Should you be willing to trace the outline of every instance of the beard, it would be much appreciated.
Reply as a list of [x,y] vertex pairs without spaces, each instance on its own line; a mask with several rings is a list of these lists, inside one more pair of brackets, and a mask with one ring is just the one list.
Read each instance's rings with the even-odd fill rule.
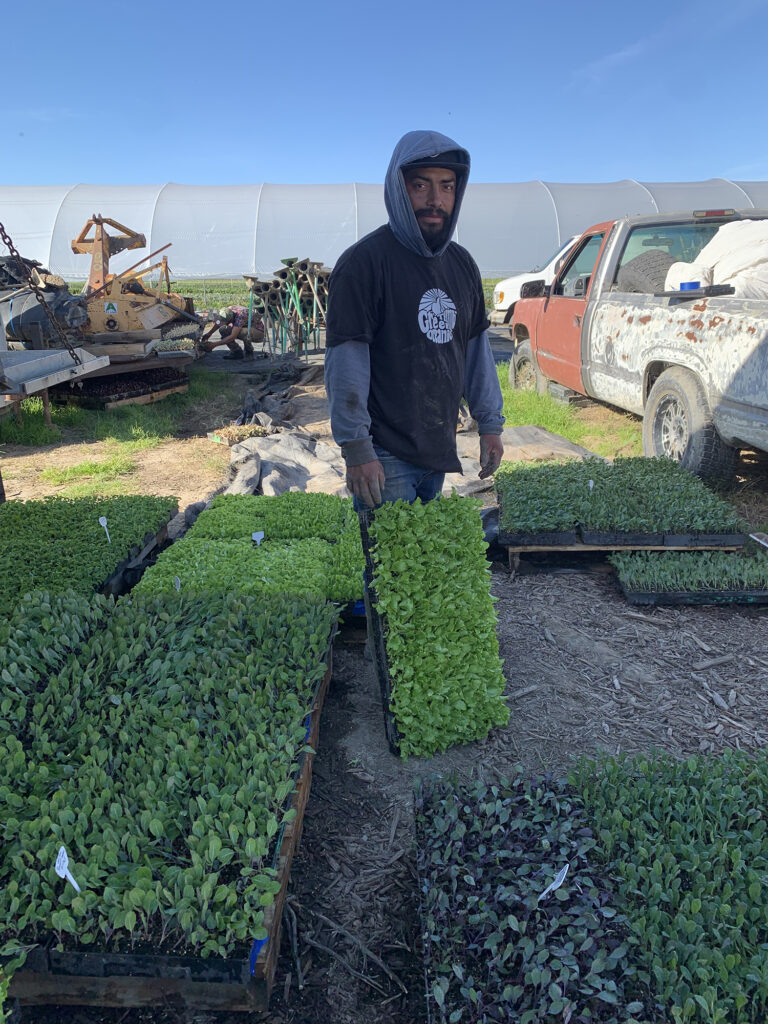
[[[438,250],[449,240],[451,232],[451,220],[449,216],[439,211],[425,210],[419,211],[415,213],[424,240],[433,252]],[[424,218],[428,216],[432,217],[439,215],[442,219],[442,223],[440,226],[424,223]]]

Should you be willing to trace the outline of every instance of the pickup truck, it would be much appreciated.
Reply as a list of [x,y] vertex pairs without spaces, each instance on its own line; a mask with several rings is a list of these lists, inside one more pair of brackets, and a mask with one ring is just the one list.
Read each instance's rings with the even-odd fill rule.
[[678,214],[627,217],[591,226],[577,241],[550,286],[542,280],[524,284],[510,327],[516,348],[510,366],[510,385],[524,383],[563,397],[582,395],[643,417],[643,445],[646,456],[668,455],[696,474],[725,482],[733,475],[739,448],[768,449],[768,298],[738,298],[727,283],[665,292],[666,273],[673,262],[693,263],[721,226],[733,220],[764,220],[768,211],[717,210]]

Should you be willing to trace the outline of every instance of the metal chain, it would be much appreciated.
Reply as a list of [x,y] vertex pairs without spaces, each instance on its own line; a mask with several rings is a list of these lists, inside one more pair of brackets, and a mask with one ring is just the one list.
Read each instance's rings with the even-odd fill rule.
[[82,364],[82,360],[68,339],[45,299],[40,288],[34,281],[31,270],[26,264],[16,249],[2,222],[0,222],[0,238],[17,262],[23,274],[41,306],[47,315],[58,339],[69,352],[76,363]]

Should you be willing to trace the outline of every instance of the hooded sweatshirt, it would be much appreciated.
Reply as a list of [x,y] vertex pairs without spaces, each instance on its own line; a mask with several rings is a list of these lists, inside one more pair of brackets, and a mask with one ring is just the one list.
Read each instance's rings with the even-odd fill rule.
[[[466,249],[451,241],[469,175],[469,154],[450,138],[434,132],[417,131],[406,134],[395,147],[385,180],[385,203],[390,221],[355,244],[340,257],[331,276],[326,326],[326,379],[333,435],[350,467],[377,459],[374,445],[412,465],[436,472],[460,472],[455,437],[460,400],[465,397],[481,433],[502,433],[502,396],[486,330],[488,325],[479,270]],[[455,202],[445,240],[433,251],[424,239],[406,189],[403,168],[417,160],[427,167],[432,157],[437,167],[449,164],[456,174]]]

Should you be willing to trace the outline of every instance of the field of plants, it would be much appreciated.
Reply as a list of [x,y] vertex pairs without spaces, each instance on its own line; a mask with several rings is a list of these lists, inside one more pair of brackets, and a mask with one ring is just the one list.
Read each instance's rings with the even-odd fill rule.
[[[325,669],[335,610],[324,602],[273,598],[267,607],[241,595],[164,595],[162,600],[137,595],[120,599],[34,592],[0,626],[0,660],[4,690],[0,721],[0,800],[4,840],[0,856],[2,945],[56,941],[61,949],[172,950],[227,957],[266,937],[261,920],[278,887],[275,867],[281,829],[292,813],[286,809],[306,740],[306,720]],[[58,878],[52,868],[63,845],[78,889]]]
[[[111,526],[122,547],[154,517],[168,515],[168,500],[136,498],[5,504],[6,527],[29,544],[31,532],[49,553],[66,523],[78,548],[66,554],[84,567],[80,592],[65,588],[66,567],[50,568],[45,591],[34,561],[17,585],[0,631],[0,659],[5,695],[0,703],[0,804],[5,800],[1,945],[6,956],[41,943],[68,951],[171,952],[223,958],[247,957],[249,944],[267,939],[262,917],[282,882],[276,872],[281,830],[294,811],[286,810],[308,734],[306,723],[340,609],[362,594],[364,562],[358,521],[349,498],[288,492],[278,497],[220,495],[198,518],[187,534],[164,550],[129,596],[115,601],[93,593],[105,570],[95,554],[94,523],[105,535]],[[427,754],[481,735],[507,719],[482,530],[475,500],[454,497],[437,504],[392,506],[377,521],[374,550],[392,660],[396,711],[404,732],[403,753]],[[66,886],[51,869],[63,847],[74,884]],[[436,590],[423,587],[427,575],[440,554],[443,582]],[[454,618],[441,614],[442,603],[458,608]],[[410,607],[420,633],[409,637]],[[397,542],[404,530],[410,541],[405,549]]]
[[56,593],[70,589],[87,595],[100,588],[115,571],[121,562],[138,553],[148,537],[157,533],[176,511],[177,499],[140,496],[106,498],[48,498],[41,501],[7,501],[0,505],[0,534],[3,540],[0,550],[0,615],[7,614],[22,595],[31,590],[45,590]]
[[663,756],[581,761],[563,783],[544,776],[468,784],[444,779],[423,784],[417,799],[418,862],[425,924],[429,998],[434,1019],[443,1022],[517,1021],[521,1024],[572,1022],[690,1022],[759,1024],[768,1013],[768,980],[764,952],[768,939],[768,833],[763,813],[768,780],[768,762],[764,753],[754,757],[730,753],[716,759],[692,757],[682,761]]

